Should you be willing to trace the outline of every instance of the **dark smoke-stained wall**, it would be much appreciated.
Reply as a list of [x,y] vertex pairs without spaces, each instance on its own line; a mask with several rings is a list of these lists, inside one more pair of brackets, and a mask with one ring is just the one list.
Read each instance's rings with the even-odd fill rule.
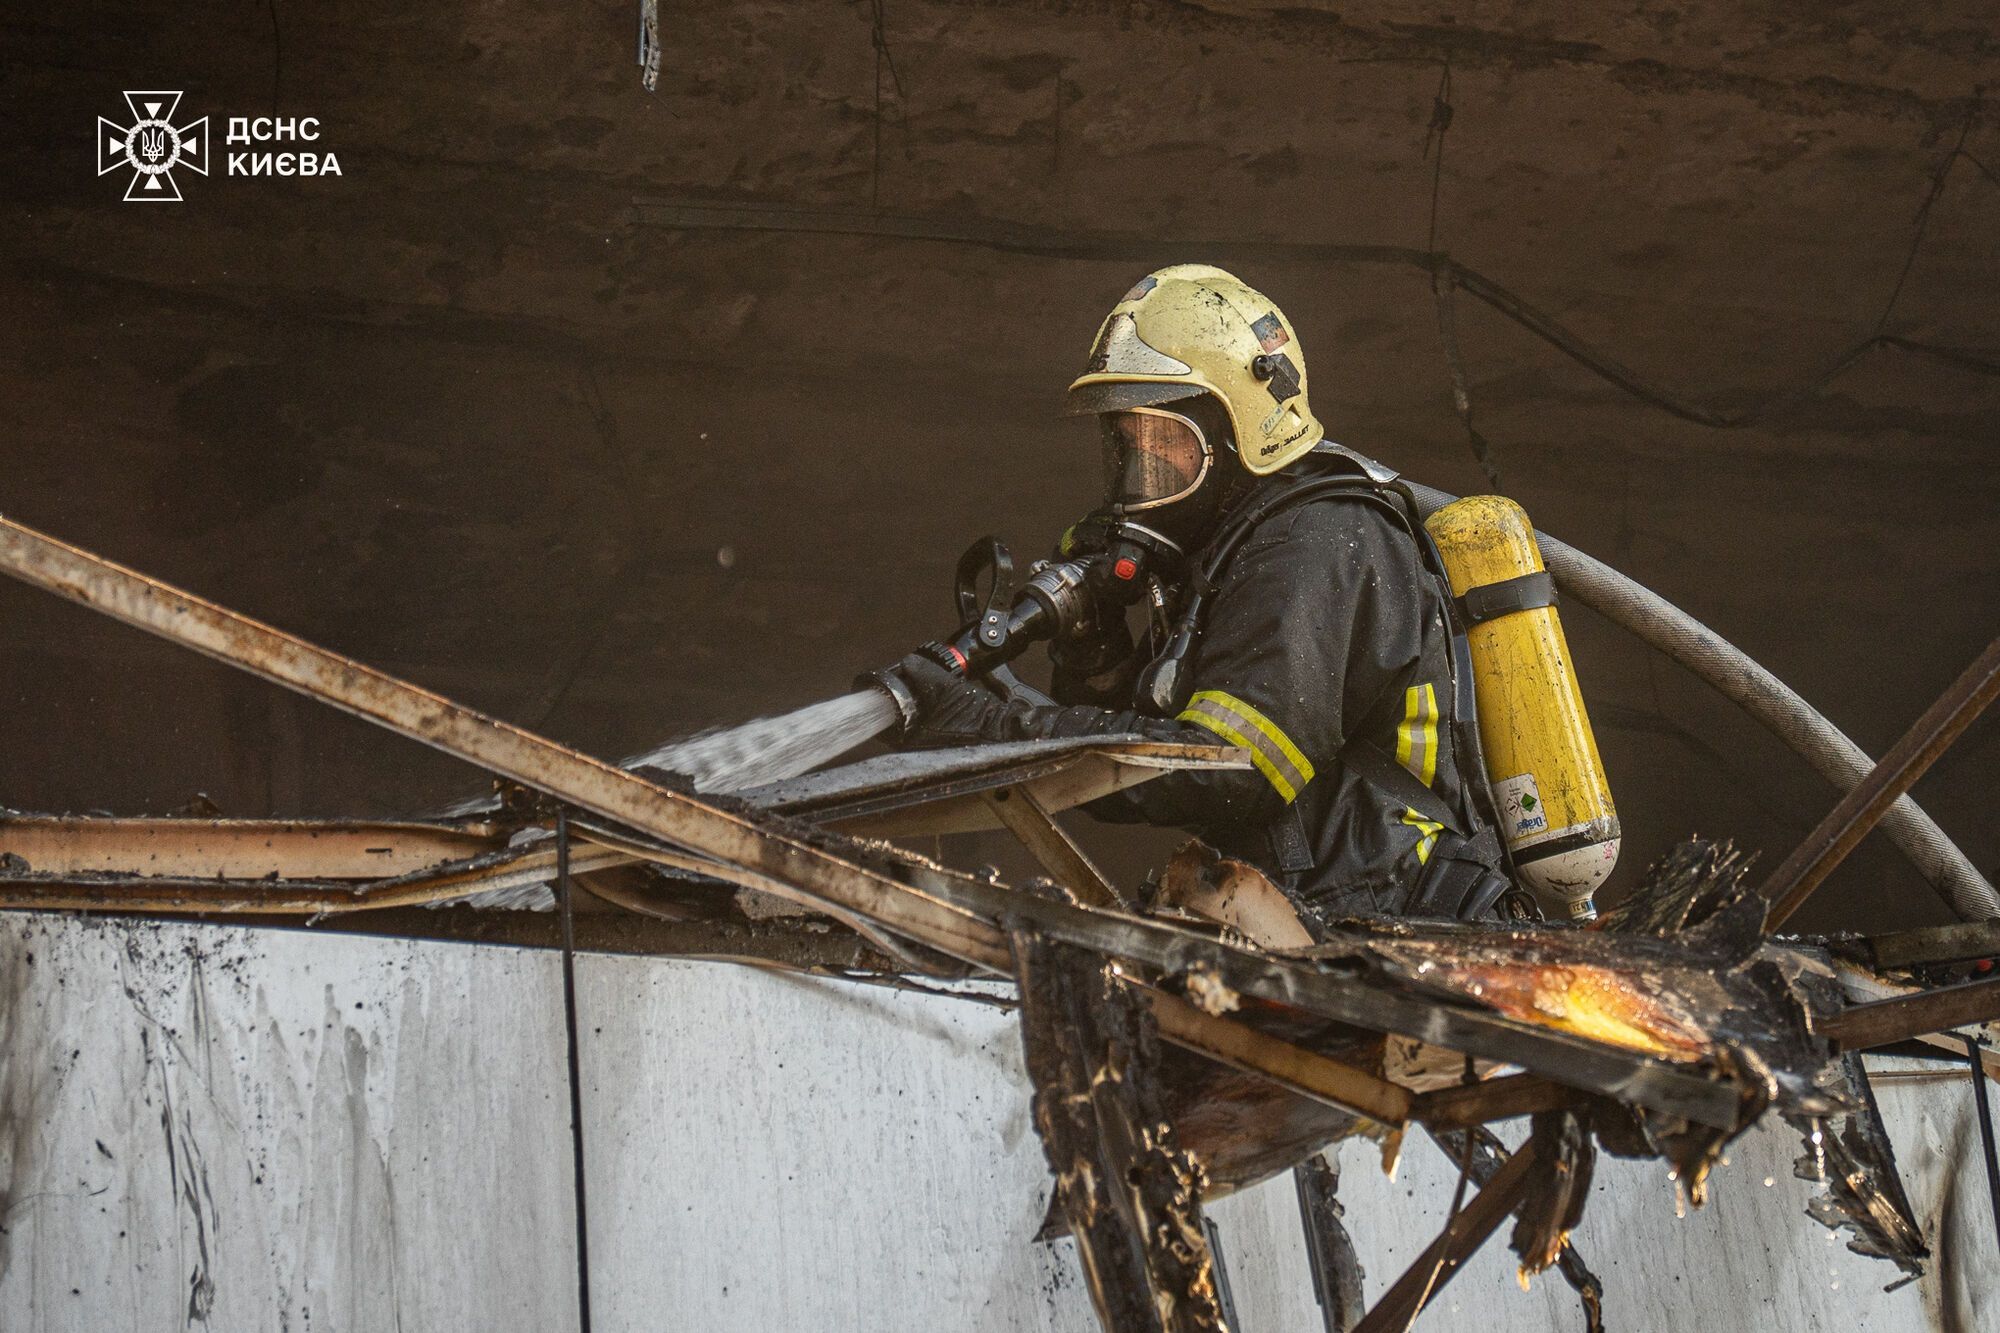
[[[1879,332],[1994,361],[2000,114],[1976,100],[1996,55],[1984,7],[1719,5],[1473,5],[1413,22],[1404,7],[1074,3],[664,4],[661,91],[640,91],[627,5],[264,6],[17,11],[5,20],[0,275],[0,511],[598,753],[810,701],[946,626],[950,562],[988,529],[1035,551],[1092,499],[1088,427],[1052,415],[1106,305],[1156,263],[1220,257],[1287,306],[1310,356],[1315,406],[1341,439],[1455,491],[1484,486],[1459,416],[1431,278],[1367,246],[1444,249],[1647,379],[1724,414],[1810,383],[1842,351]],[[1736,640],[1879,753],[2000,627],[2000,380],[1965,363],[1882,348],[1739,430],[1695,424],[1637,399],[1461,291],[1451,306],[1475,425],[1504,484],[1545,528],[1634,574]],[[9,583],[0,598],[0,806],[162,812],[202,790],[232,814],[395,812],[453,796],[477,777],[382,733]],[[1577,607],[1566,615],[1628,831],[1625,875],[1685,832],[1730,835],[1780,857],[1833,799],[1809,769],[1692,679]],[[92,126],[130,87],[184,88],[188,114],[239,115],[317,116],[339,178],[185,178],[182,205],[121,204],[122,177],[93,175]],[[897,214],[1095,240],[1090,256],[895,237],[674,229],[659,201],[689,198]],[[2000,725],[1988,720],[1942,761],[1918,794],[1990,875],[2000,868],[1992,787]],[[1809,917],[1816,924],[1934,920],[1942,909],[1887,848],[1870,842]]]

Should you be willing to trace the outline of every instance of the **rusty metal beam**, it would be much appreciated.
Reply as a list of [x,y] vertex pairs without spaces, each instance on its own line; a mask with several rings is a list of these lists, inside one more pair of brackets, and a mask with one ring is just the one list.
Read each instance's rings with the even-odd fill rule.
[[50,876],[113,873],[174,878],[334,880],[375,881],[399,877],[502,848],[506,837],[492,825],[350,820],[268,820],[0,815],[0,854],[18,857],[29,871]]
[[[446,902],[476,892],[525,887],[547,882],[553,873],[553,847],[504,848],[396,878],[368,882],[301,879],[225,879],[97,873],[84,870],[46,875],[0,870],[0,909],[271,915],[350,914]],[[582,876],[632,863],[633,856],[598,845],[582,845],[572,853],[573,871]]]
[[1080,901],[1093,906],[1124,907],[1127,903],[1069,834],[1055,820],[1027,785],[1017,785],[985,793],[984,801],[1002,823],[1056,881],[1074,892]]
[[1850,1050],[1863,1050],[1972,1024],[2000,1021],[2000,976],[1966,984],[1940,988],[1854,1006],[1817,1023],[1818,1032]]
[[1389,1125],[1402,1125],[1410,1116],[1415,1095],[1400,1085],[1238,1023],[1209,1014],[1180,997],[1135,983],[1132,988],[1145,999],[1163,1037],[1235,1069],[1264,1077],[1295,1092]]
[[458,895],[456,891],[401,888],[376,894],[344,882],[288,881],[262,884],[164,878],[94,881],[87,879],[36,880],[0,877],[0,909],[105,913],[157,913],[177,915],[244,914],[278,916],[345,913],[420,905]]
[[1963,962],[2000,956],[2000,919],[1917,928],[1861,937],[1851,941],[1865,951],[1864,957],[1877,970],[1908,967],[1916,965]]
[[2000,693],[2000,638],[1996,638],[1889,750],[1857,786],[1850,790],[1772,875],[1762,889],[1772,903],[1766,928],[1774,930],[1791,916],[1902,795]]
[[1739,1098],[1734,1085],[1564,1033],[1362,982],[1311,964],[1232,946],[1161,923],[1044,900],[933,867],[898,865],[895,876],[870,861],[867,849],[833,847],[669,789],[323,649],[8,520],[0,519],[0,571],[319,700],[710,862],[694,868],[726,878],[745,867],[771,891],[858,924],[899,935],[997,973],[1007,973],[1013,960],[1001,919],[1020,920],[1051,937],[1169,974],[1204,964],[1229,988],[1373,1031],[1389,1031],[1483,1057],[1517,1063],[1561,1081],[1722,1128],[1735,1128]]
[[1516,1074],[1417,1094],[1409,1115],[1435,1131],[1453,1130],[1575,1105],[1580,1099],[1575,1091],[1533,1074]]

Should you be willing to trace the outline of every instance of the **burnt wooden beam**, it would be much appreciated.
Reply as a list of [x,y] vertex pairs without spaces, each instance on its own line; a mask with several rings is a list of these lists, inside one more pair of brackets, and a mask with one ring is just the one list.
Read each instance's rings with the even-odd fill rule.
[[1923,714],[1854,788],[1845,795],[1770,877],[1762,890],[1771,901],[1767,929],[1775,929],[1790,917],[1906,791],[2000,693],[2000,638],[1996,638]]
[[1057,1203],[1070,1226],[1099,1320],[1106,1333],[1227,1333],[1213,1259],[1204,1232],[1199,1196],[1205,1182],[1198,1162],[1177,1144],[1157,1081],[1159,1051],[1155,1025],[1142,998],[1117,981],[1099,956],[1026,930],[1011,933],[1027,1070],[1033,1083],[1033,1116],[1054,1179]]
[[1134,985],[1162,1032],[1174,1043],[1236,1069],[1261,1076],[1301,1094],[1390,1125],[1401,1125],[1409,1118],[1415,1095],[1401,1085],[1239,1023],[1209,1014],[1188,1001],[1164,991]]
[[1819,1032],[1849,1050],[1864,1050],[1902,1040],[1973,1024],[2000,1020],[2000,976],[1970,983],[1947,987],[1857,1005],[1817,1022]]
[[1127,903],[1079,845],[1059,824],[1026,785],[1015,785],[982,794],[986,805],[1032,856],[1059,883],[1074,892],[1079,900],[1093,906],[1126,907]]
[[1402,1333],[1486,1240],[1522,1203],[1532,1182],[1536,1156],[1532,1140],[1510,1156],[1497,1173],[1449,1223],[1441,1234],[1381,1297],[1352,1333]]
[[1409,1115],[1436,1131],[1453,1130],[1577,1105],[1582,1099],[1576,1091],[1535,1075],[1522,1073],[1434,1090],[1416,1095]]

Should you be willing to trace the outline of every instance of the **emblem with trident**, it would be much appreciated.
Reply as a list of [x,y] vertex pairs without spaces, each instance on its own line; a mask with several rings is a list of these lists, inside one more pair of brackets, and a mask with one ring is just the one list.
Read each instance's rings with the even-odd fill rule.
[[172,173],[181,165],[200,175],[208,174],[208,118],[204,116],[177,127],[171,122],[182,95],[179,91],[126,91],[123,95],[133,116],[133,124],[124,127],[104,117],[98,117],[97,144],[98,176],[124,167],[134,173],[124,197],[127,201],[179,202],[182,198]]

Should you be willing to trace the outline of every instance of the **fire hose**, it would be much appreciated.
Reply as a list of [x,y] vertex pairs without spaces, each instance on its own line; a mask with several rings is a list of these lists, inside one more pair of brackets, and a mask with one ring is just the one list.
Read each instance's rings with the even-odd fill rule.
[[[1873,766],[1873,761],[1859,746],[1782,681],[1701,622],[1619,571],[1543,532],[1537,536],[1545,564],[1563,593],[1586,605],[1704,680],[1793,750],[1843,795],[1857,785]],[[2000,918],[2000,896],[1949,837],[1907,794],[1884,815],[1881,826],[1898,848],[1962,919]],[[1425,517],[1457,498],[1419,483],[1405,482]]]
[[[1563,593],[1594,610],[1706,682],[1799,755],[1843,795],[1860,783],[1874,765],[1867,753],[1781,680],[1704,624],[1633,579],[1543,532],[1537,536],[1545,565]],[[966,623],[953,642],[925,646],[944,666],[989,680],[1012,693],[1028,693],[1004,665],[1034,642],[1058,636],[1097,599],[1092,594],[1132,580],[1131,561],[1115,555],[1037,565],[1017,593],[1010,560],[1000,543],[987,539],[974,546],[959,563],[958,604]],[[1946,833],[1906,794],[1882,818],[1882,827],[1900,851],[1963,920],[2000,918],[2000,896]],[[1457,499],[1445,492],[1401,479],[1424,518]],[[915,703],[891,669],[871,678],[894,697],[908,723]],[[976,574],[988,568],[994,576],[982,608],[973,589]]]

